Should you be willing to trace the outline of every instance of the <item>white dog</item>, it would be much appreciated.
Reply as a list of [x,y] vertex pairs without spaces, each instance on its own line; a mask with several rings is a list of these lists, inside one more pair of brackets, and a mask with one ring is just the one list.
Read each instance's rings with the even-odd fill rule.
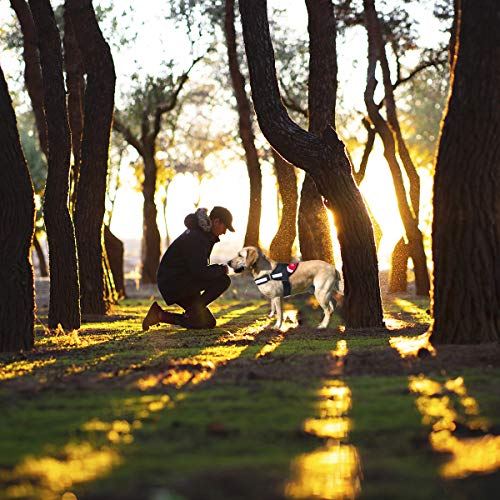
[[283,297],[304,292],[314,285],[314,294],[324,313],[323,319],[317,328],[327,328],[330,318],[337,304],[341,302],[343,297],[339,289],[341,276],[338,270],[332,265],[320,260],[303,261],[299,263],[285,264],[280,264],[269,259],[257,247],[244,247],[228,264],[237,274],[246,270],[250,271],[261,293],[271,301],[271,312],[269,317],[277,316],[277,321],[274,327],[280,329],[283,318]]

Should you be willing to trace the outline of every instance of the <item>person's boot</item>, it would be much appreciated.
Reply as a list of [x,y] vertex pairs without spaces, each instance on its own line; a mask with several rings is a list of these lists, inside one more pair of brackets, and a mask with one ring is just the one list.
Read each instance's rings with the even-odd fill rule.
[[163,310],[155,300],[151,306],[149,310],[142,323],[143,331],[147,331],[150,327],[158,324],[162,321],[161,314]]

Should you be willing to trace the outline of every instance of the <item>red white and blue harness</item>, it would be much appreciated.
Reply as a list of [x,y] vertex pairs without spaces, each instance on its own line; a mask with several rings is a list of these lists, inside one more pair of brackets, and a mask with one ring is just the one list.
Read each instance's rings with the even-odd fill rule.
[[272,280],[278,281],[282,281],[284,293],[284,297],[291,295],[291,287],[289,277],[295,272],[298,267],[299,263],[278,263],[275,268],[272,272],[263,276],[254,279],[255,285],[261,285],[266,283]]

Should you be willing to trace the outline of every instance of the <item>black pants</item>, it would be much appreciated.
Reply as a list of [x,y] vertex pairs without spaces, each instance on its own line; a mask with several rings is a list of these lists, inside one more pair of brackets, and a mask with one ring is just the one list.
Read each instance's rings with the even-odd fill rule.
[[[189,290],[181,297],[173,302],[180,306],[186,311],[185,314],[171,314],[173,320],[179,325],[188,328],[198,329],[213,328],[216,324],[216,320],[210,311],[207,306],[221,295],[230,286],[231,280],[227,275],[223,275],[218,278],[205,282],[199,282],[193,283]],[[160,286],[160,293],[162,291]]]

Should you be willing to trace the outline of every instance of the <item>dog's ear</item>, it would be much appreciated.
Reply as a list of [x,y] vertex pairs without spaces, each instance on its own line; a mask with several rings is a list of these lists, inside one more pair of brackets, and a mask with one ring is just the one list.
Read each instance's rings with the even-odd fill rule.
[[245,250],[247,250],[246,256],[245,267],[248,268],[254,265],[257,261],[259,257],[258,250],[253,247],[249,247]]

